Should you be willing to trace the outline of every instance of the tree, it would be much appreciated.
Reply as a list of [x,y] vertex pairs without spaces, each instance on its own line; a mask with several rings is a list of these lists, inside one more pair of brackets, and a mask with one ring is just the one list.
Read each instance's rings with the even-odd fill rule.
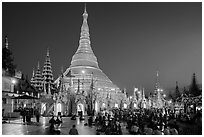
[[15,74],[16,65],[13,64],[14,59],[13,58],[12,53],[8,47],[8,40],[6,36],[5,41],[5,46],[2,50],[2,68],[7,72],[9,76],[14,76]]
[[189,90],[190,96],[197,96],[201,95],[201,91],[198,86],[196,81],[196,77],[194,72],[193,74],[192,83]]

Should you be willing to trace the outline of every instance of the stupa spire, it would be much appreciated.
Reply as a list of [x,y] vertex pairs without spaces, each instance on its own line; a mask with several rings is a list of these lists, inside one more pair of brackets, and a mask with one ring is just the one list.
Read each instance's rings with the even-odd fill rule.
[[158,89],[159,87],[159,71],[157,71],[156,78],[156,85]]
[[86,2],[85,4],[84,13],[87,13],[86,8]]
[[136,97],[136,93],[138,90],[139,89],[134,87],[133,95],[133,99],[134,99],[138,98]]
[[159,71],[156,72],[156,77],[155,90],[155,94],[157,94],[159,87],[160,89],[159,80]]
[[33,69],[32,76],[31,81],[30,81],[32,86],[34,86],[35,82],[35,72],[33,67]]
[[143,87],[142,94],[142,98],[145,99],[145,94],[144,89]]
[[37,70],[38,69],[40,69],[40,65],[38,60]]
[[[81,27],[81,31],[79,45],[78,51],[81,45],[81,48],[84,48],[84,50],[88,50],[87,51],[89,50],[89,52],[93,53],[93,52],[90,45],[91,44],[90,39],[89,28],[87,20],[88,20],[88,14],[86,8],[86,4],[85,6],[83,16],[83,22]],[[87,46],[87,49],[85,49],[84,45],[85,46]]]
[[99,68],[98,65],[97,59],[93,52],[92,47],[91,49],[91,44],[89,30],[88,21],[88,14],[86,6],[86,3],[85,6],[83,16],[83,22],[81,28],[80,38],[79,42],[79,46],[75,54],[72,58],[71,65],[71,67],[80,66],[81,66],[82,61],[84,66],[89,66],[97,68]]
[[47,57],[49,57],[49,48],[47,48]]
[[63,66],[61,66],[61,73],[63,77],[63,73],[64,71]]
[[8,50],[8,44],[9,46],[8,42],[8,38],[9,37],[5,36],[5,45]]
[[32,76],[33,78],[35,74],[34,69],[33,67],[33,71]]

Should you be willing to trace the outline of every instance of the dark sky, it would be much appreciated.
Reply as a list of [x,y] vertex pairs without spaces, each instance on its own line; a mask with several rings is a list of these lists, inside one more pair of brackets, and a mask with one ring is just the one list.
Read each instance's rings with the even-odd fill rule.
[[[132,92],[134,86],[139,87],[144,87],[146,91],[150,91],[154,88],[157,70],[159,71],[160,83],[164,89],[174,88],[177,80],[181,89],[191,83],[193,73],[196,73],[198,83],[202,83],[202,3],[147,3],[101,3],[87,3],[87,10],[89,15],[88,22],[90,31],[91,43],[92,48],[99,62],[99,66],[108,77],[117,85],[121,88],[126,87],[129,92]],[[70,65],[72,57],[77,50],[82,22],[82,16],[84,8],[84,3],[22,3],[10,3],[2,3],[2,36],[8,35],[10,46],[9,48],[13,51],[14,59],[18,69],[19,70],[31,77],[33,68],[37,68],[37,62],[39,61],[42,69],[44,63],[47,49],[49,47],[54,78],[59,77],[62,65],[66,69]]]

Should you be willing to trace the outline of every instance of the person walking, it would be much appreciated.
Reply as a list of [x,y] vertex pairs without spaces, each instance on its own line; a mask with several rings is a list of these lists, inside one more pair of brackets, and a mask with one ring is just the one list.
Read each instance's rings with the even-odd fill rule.
[[77,130],[75,125],[73,125],[69,132],[69,135],[78,135],[78,130]]

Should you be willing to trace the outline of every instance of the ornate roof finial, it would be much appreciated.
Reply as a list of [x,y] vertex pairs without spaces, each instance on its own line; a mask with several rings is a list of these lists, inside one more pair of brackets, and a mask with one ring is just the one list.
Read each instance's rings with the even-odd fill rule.
[[84,21],[88,22],[87,21],[88,15],[86,8],[86,2],[85,5],[83,16]]
[[8,38],[9,37],[5,36],[5,45],[8,50]]
[[61,77],[63,77],[64,76],[63,71],[64,73],[63,66],[62,64],[61,71]]
[[33,67],[33,71],[32,75],[34,78],[35,74],[35,71]]
[[38,60],[38,64],[37,69],[40,69],[40,65]]
[[85,5],[84,13],[87,13],[86,8],[86,2]]
[[63,73],[63,64],[61,67],[61,73]]
[[49,56],[49,46],[47,49],[47,56]]
[[142,97],[144,100],[145,96],[145,92],[143,87],[142,93]]
[[156,78],[156,87],[158,90],[159,86],[159,71],[157,71]]
[[31,81],[30,81],[32,86],[36,85],[35,84],[35,72],[33,67],[32,78],[31,76]]

